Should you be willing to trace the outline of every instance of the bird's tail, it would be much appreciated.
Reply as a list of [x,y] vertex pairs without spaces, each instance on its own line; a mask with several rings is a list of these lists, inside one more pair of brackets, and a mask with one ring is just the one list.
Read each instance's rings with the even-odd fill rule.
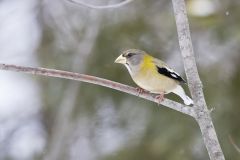
[[183,89],[179,84],[174,90],[171,91],[176,94],[180,97],[181,97],[184,102],[184,104],[189,105],[193,104],[193,102],[191,98],[186,95]]

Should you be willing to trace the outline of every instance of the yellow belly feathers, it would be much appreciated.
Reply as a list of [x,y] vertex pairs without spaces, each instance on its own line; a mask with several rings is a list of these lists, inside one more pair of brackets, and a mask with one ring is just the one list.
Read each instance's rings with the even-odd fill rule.
[[145,57],[143,62],[142,63],[139,71],[132,77],[135,83],[140,87],[153,93],[160,93],[165,92],[163,93],[168,93],[177,86],[178,83],[174,80],[158,73],[156,65],[153,62],[153,58],[150,56],[146,56],[148,57]]

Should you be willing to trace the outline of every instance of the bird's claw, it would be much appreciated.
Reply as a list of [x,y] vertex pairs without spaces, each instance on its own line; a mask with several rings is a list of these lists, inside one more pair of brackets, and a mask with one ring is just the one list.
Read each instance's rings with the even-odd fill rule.
[[149,92],[143,89],[144,88],[137,87],[136,89],[138,93],[138,97],[140,94],[147,93]]
[[158,105],[163,101],[164,101],[164,93],[162,93],[156,96],[155,97],[156,101],[157,99]]

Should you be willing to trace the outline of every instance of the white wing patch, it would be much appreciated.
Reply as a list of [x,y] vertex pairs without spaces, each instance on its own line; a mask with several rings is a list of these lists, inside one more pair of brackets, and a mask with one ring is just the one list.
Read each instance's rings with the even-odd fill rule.
[[171,73],[171,76],[177,78],[176,73],[175,74]]
[[171,69],[167,67],[163,66],[165,67],[161,67],[157,66],[156,65],[158,72],[159,73],[173,79],[177,80],[177,81],[186,83],[186,82],[179,74],[175,72]]
[[174,76],[178,75],[179,77],[180,75],[172,69],[168,67],[165,67],[167,70],[171,72],[177,74],[175,75]]

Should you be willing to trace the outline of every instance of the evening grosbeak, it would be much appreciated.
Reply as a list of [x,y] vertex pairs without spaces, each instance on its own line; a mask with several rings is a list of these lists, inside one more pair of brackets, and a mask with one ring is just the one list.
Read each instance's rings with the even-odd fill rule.
[[180,84],[182,83],[186,83],[186,81],[177,73],[167,65],[167,64],[160,60],[151,56],[144,51],[136,49],[131,49],[124,51],[115,61],[115,63],[119,63],[125,65],[127,68],[134,82],[142,89],[159,95],[156,98],[162,101],[164,97],[164,94],[173,93],[177,94],[183,100],[186,105],[190,105],[194,103],[193,102],[192,99],[187,96],[184,91]]

